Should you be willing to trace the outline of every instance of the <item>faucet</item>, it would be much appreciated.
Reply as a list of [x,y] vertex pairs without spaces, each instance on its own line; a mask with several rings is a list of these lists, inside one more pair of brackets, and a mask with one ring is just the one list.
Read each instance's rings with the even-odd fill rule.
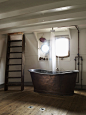
[[59,68],[56,68],[57,71],[59,71]]

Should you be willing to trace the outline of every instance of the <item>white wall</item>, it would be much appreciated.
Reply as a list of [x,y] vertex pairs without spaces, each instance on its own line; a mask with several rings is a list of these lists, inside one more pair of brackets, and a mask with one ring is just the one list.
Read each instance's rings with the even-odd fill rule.
[[25,34],[25,43],[26,41],[25,48],[25,82],[29,82],[27,81],[31,82],[30,72],[29,74],[28,69],[34,68],[32,69],[38,68],[38,44],[35,38],[34,34]]
[[0,84],[3,84],[4,83],[5,75],[5,69],[6,55],[6,35],[0,35]]
[[[48,71],[49,65],[48,61],[38,61],[38,43],[33,33],[31,34],[25,34],[25,39],[26,43],[25,48],[25,78],[24,76],[25,82],[29,82],[33,81],[31,79],[30,72],[29,74],[28,69],[32,69],[30,68],[36,69],[38,68],[43,69],[47,69]],[[70,48],[70,60],[60,60],[60,68],[66,70],[74,70],[75,68],[75,63],[74,59],[77,54],[78,50],[78,37],[77,30],[73,30],[75,29],[71,30]],[[83,85],[86,85],[86,29],[81,29],[80,32],[80,54],[83,58]],[[1,44],[4,43],[4,44],[3,51],[1,56],[0,65],[0,84],[3,84],[4,83],[5,69],[5,60],[6,48],[5,50],[6,46],[6,41],[4,40],[6,40],[4,35],[0,35],[0,42]],[[50,37],[50,33],[44,33],[44,37]],[[38,33],[38,38],[41,37],[40,33],[39,35]],[[0,47],[2,47],[3,45],[1,46],[0,44]],[[58,33],[57,31],[56,35]],[[64,31],[63,33],[65,33]],[[2,40],[3,38],[3,41]]]
[[83,76],[83,84],[86,85],[86,29],[82,29],[81,31],[80,29],[80,54],[83,58],[83,74],[82,72]]
[[[25,60],[26,58],[25,67],[25,82],[29,81],[30,83],[31,81],[31,77],[28,71],[26,70],[33,68],[35,68],[48,69],[49,67],[48,61],[38,61],[38,44],[35,38],[34,34],[26,34],[25,37],[26,35],[26,40],[25,55]],[[78,34],[76,29],[72,29],[71,32],[70,47],[70,60],[60,60],[60,68],[64,70],[74,70],[75,68],[75,63],[74,59],[76,55],[77,57],[78,47],[77,49],[78,45]],[[86,85],[86,76],[85,78],[86,74],[86,29],[81,29],[80,32],[80,54],[83,58],[83,85]],[[50,37],[50,33],[44,33],[44,37]],[[38,38],[40,38],[42,34],[38,34]],[[63,35],[65,35],[65,32],[63,32]],[[59,32],[55,33],[58,34],[58,33]]]

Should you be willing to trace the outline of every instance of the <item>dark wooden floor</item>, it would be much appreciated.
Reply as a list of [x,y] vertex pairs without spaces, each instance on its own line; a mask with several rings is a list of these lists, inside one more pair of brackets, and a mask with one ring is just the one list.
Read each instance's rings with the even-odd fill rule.
[[[49,95],[36,93],[33,91],[33,87],[29,86],[30,87],[25,87],[25,90],[21,92],[22,91],[17,91],[20,89],[17,87],[16,86],[14,91],[14,87],[9,89],[9,91],[3,91],[3,89],[0,89],[0,115],[86,115],[86,91],[75,91],[75,94],[72,96],[61,96]],[[40,108],[45,108],[45,111],[40,111]],[[33,108],[28,108],[29,106],[33,106]]]

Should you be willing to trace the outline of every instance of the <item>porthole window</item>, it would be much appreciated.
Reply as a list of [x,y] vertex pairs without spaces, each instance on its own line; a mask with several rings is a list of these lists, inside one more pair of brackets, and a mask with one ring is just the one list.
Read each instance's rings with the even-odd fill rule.
[[49,48],[48,44],[43,44],[41,48],[42,52],[44,53],[48,53],[49,52]]
[[68,42],[70,42],[68,37],[60,37],[56,38],[56,56],[59,57],[57,56],[65,58],[63,57],[69,57],[69,48],[70,50],[69,46],[70,48],[70,43]]

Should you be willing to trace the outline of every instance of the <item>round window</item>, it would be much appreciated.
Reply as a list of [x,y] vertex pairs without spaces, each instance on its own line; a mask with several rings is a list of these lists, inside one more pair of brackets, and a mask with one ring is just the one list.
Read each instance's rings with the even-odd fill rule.
[[42,52],[47,53],[49,52],[49,46],[47,44],[43,44],[41,48]]

